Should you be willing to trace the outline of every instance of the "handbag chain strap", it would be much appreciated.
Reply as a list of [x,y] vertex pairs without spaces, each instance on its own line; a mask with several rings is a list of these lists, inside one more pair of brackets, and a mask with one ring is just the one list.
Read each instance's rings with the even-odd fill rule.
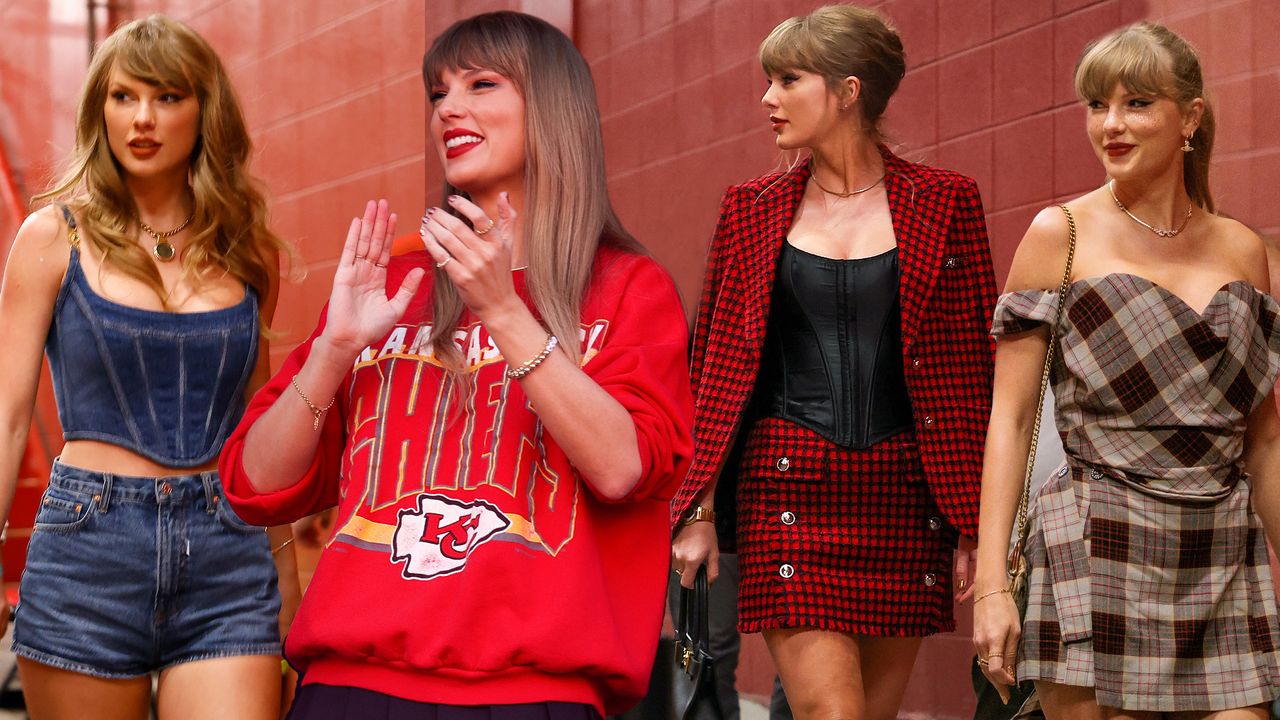
[[1050,378],[1055,349],[1057,329],[1063,312],[1071,274],[1076,244],[1076,226],[1070,210],[1064,204],[1059,206],[1066,216],[1069,228],[1069,243],[1065,269],[1059,286],[1056,315],[1050,331],[1045,361],[1042,374],[1023,486],[1017,513],[1018,531],[1017,536],[1020,542],[1026,539],[1029,497],[1041,425],[1043,406]]

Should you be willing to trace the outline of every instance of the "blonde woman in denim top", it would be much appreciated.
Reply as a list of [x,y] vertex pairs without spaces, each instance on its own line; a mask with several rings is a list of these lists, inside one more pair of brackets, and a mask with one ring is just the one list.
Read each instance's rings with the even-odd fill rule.
[[[275,307],[281,241],[264,226],[264,201],[245,172],[250,146],[240,110],[219,59],[205,41],[183,24],[156,16],[124,25],[102,44],[91,62],[78,109],[76,147],[67,176],[41,198],[54,201],[28,217],[12,243],[0,296],[0,345],[9,353],[8,385],[0,400],[0,515],[7,517],[36,393],[42,350],[49,358],[65,444],[37,514],[15,619],[14,646],[32,718],[147,718],[154,672],[159,672],[159,718],[273,718],[280,708],[280,634],[298,600],[292,548],[272,553],[289,539],[287,528],[269,532],[242,523],[223,500],[215,462],[250,393],[269,376],[265,330]],[[0,627],[7,622],[8,608],[0,608]]]

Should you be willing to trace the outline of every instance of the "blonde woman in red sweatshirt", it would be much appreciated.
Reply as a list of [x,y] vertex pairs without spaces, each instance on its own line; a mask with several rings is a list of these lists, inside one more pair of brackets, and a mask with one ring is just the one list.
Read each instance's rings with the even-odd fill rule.
[[644,694],[659,631],[666,575],[669,501],[690,459],[692,403],[687,374],[685,317],[672,281],[620,226],[607,198],[597,106],[587,65],[564,34],[532,16],[502,11],[463,20],[438,37],[424,60],[424,76],[431,101],[430,136],[446,172],[446,202],[423,217],[424,252],[390,258],[397,218],[378,202],[352,223],[321,324],[252,403],[221,461],[230,501],[250,522],[279,523],[337,504],[339,519],[286,644],[286,656],[304,675],[291,718],[454,718],[467,706],[490,706],[492,718],[595,718],[623,710]]

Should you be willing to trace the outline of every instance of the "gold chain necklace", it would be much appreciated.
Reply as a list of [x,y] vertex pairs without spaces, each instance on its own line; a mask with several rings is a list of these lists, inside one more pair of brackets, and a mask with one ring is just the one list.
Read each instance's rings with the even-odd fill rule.
[[883,174],[872,183],[863,188],[857,189],[843,193],[835,192],[824,187],[817,178],[815,173],[811,173],[810,178],[819,189],[823,192],[843,199],[869,191],[881,183],[886,178]]
[[1185,228],[1193,211],[1194,206],[1194,202],[1190,202],[1186,214],[1178,228],[1174,229],[1161,229],[1153,226],[1142,220],[1129,211],[1119,199],[1114,190],[1114,180],[1108,182],[1107,186],[1117,207],[1136,222],[1145,227],[1160,237],[1169,238],[1176,236]]
[[174,229],[163,232],[156,231],[138,218],[139,227],[154,240],[152,252],[156,259],[162,262],[169,262],[177,255],[176,250],[172,244],[168,242],[167,238],[172,237],[187,227],[194,218],[194,209],[185,221]]

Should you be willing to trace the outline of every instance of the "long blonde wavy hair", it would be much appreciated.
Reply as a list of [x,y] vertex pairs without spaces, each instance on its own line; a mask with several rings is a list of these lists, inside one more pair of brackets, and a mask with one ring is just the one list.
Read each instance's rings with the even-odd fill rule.
[[[589,290],[594,259],[601,243],[636,252],[644,252],[622,226],[610,203],[607,189],[598,105],[588,65],[567,37],[547,22],[523,13],[504,11],[478,15],[455,23],[436,39],[424,57],[423,76],[428,89],[440,82],[443,71],[476,68],[495,70],[515,83],[525,102],[524,240],[527,262],[526,279],[532,301],[546,328],[563,341],[561,347],[575,359],[580,359],[579,327],[582,305]],[[433,321],[430,339],[435,354],[452,374],[462,371],[463,359],[452,337],[465,305],[445,272],[435,270]],[[467,193],[445,182],[444,195]]]
[[240,106],[220,59],[206,41],[185,24],[157,14],[122,25],[100,45],[91,61],[77,109],[75,149],[66,172],[51,188],[33,199],[63,201],[75,212],[82,237],[89,236],[102,255],[102,262],[149,285],[167,306],[167,296],[154,262],[136,240],[138,225],[136,205],[108,143],[104,111],[113,66],[153,86],[170,88],[196,96],[200,110],[198,138],[190,159],[190,185],[195,204],[190,236],[182,256],[183,271],[192,277],[218,267],[254,288],[265,299],[279,273],[278,256],[294,257],[294,251],[267,227],[265,198],[246,169],[252,147]]

